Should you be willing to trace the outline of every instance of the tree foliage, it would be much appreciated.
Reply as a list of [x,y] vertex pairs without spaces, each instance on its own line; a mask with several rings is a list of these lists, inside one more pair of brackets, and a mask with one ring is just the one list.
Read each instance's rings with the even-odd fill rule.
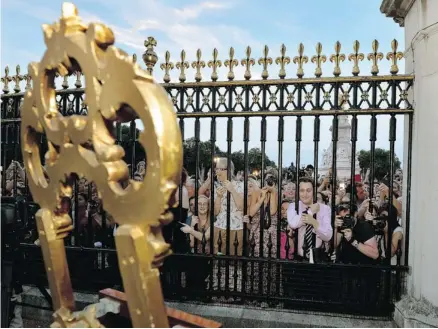
[[[379,148],[375,148],[374,167],[374,175],[377,180],[381,180],[387,175],[389,175],[390,171],[390,151]],[[371,168],[371,152],[366,150],[360,150],[358,157],[359,165],[363,173],[364,173]],[[399,158],[395,154],[394,161],[394,170],[399,169],[401,165]]]

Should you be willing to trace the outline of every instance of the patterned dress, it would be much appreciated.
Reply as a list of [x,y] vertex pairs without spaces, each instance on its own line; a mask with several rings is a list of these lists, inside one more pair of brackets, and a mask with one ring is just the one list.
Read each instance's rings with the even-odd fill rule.
[[[277,258],[277,214],[271,216],[271,224],[268,229],[264,228],[263,231],[263,258]],[[251,218],[251,227],[249,237],[249,256],[260,257],[260,213],[264,211],[260,210]],[[268,222],[268,214],[265,213],[265,221]],[[254,243],[255,241],[255,248],[253,248]],[[272,244],[271,248],[268,247]]]

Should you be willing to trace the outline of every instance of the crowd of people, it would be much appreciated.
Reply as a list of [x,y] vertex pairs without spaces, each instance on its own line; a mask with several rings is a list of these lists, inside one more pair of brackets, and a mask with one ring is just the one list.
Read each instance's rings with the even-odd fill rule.
[[[299,180],[298,193],[299,203],[296,207],[296,183],[287,177],[279,182],[277,169],[266,168],[263,178],[249,173],[247,181],[247,196],[244,195],[244,181],[242,173],[235,174],[233,163],[226,158],[219,158],[215,163],[214,170],[209,172],[206,180],[200,183],[196,194],[194,181],[185,172],[182,187],[183,200],[180,206],[187,209],[187,217],[176,219],[182,222],[182,226],[175,226],[175,230],[180,230],[189,236],[190,247],[192,252],[201,252],[201,246],[208,246],[203,251],[209,253],[210,239],[213,239],[214,253],[219,254],[242,255],[245,249],[247,256],[302,260],[312,262],[329,261],[374,264],[384,261],[389,255],[396,263],[395,254],[400,251],[399,243],[403,237],[403,230],[401,226],[402,206],[402,174],[399,170],[394,175],[392,199],[389,203],[389,184],[386,180],[369,182],[369,172],[362,181],[355,181],[352,188],[350,180],[338,181],[334,189],[330,171],[327,176],[319,177],[315,186],[313,167],[309,165]],[[184,242],[183,238],[175,246],[177,251]],[[214,192],[211,191],[211,179],[214,179]],[[334,221],[332,221],[332,207],[334,201]],[[388,245],[392,245],[390,252],[386,252]],[[213,219],[213,232],[211,232],[211,219]],[[227,238],[227,223],[229,223],[229,234]],[[228,164],[230,164],[230,176],[228,176]],[[198,208],[194,206],[198,199]],[[215,209],[209,210],[213,204]],[[281,198],[277,197],[280,190]]]
[[[301,260],[313,262],[326,261],[335,261],[353,263],[376,263],[396,254],[403,236],[403,230],[401,226],[402,206],[402,174],[399,170],[394,175],[392,199],[389,203],[388,181],[369,183],[369,173],[360,181],[353,182],[353,189],[349,180],[337,181],[334,189],[331,173],[326,176],[318,177],[316,187],[312,165],[307,166],[298,182],[298,206],[296,206],[296,180],[286,176],[279,179],[277,169],[269,167],[264,171],[264,178],[258,174],[248,174],[245,194],[243,172],[235,172],[233,161],[218,157],[213,169],[208,172],[207,178],[199,182],[199,188],[196,194],[194,179],[183,169],[181,188],[176,191],[177,204],[172,210],[175,222],[163,230],[165,238],[173,247],[176,252],[210,253],[257,257]],[[91,242],[96,246],[108,245],[108,236],[112,236],[117,225],[111,215],[104,212],[95,186],[84,179],[79,179],[71,197],[64,197],[61,201],[61,211],[70,212],[73,219],[79,241],[72,241],[77,245],[87,245]],[[24,195],[26,176],[22,166],[13,160],[6,171],[1,196]],[[142,160],[136,167],[133,176],[135,180],[142,180],[146,172],[146,164]],[[333,222],[332,209],[333,201],[335,206]],[[386,252],[390,244],[391,250]]]

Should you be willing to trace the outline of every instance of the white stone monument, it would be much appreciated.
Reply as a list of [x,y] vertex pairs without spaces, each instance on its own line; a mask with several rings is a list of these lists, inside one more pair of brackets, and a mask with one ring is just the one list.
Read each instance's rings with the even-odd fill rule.
[[[336,163],[337,173],[336,178],[341,181],[346,180],[351,178],[351,149],[352,151],[351,142],[351,127],[350,120],[348,115],[343,115],[338,117],[338,135]],[[332,167],[333,143],[332,141],[328,148],[323,150],[320,168],[319,167],[318,173],[322,176],[327,176],[330,168]],[[355,174],[360,174],[360,169],[358,159],[358,155],[356,152]],[[330,127],[330,132],[332,132],[333,126]]]

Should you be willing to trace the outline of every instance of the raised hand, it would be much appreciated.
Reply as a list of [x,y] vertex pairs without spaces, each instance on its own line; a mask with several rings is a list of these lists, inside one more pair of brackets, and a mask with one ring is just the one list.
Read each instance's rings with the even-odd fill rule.
[[184,223],[182,223],[183,226],[179,229],[183,232],[189,234],[192,232],[193,228],[188,225]]
[[230,181],[226,180],[223,183],[223,185],[227,191],[231,192],[230,193],[234,191],[234,187],[232,183]]
[[315,203],[311,205],[310,208],[310,209],[314,215],[315,214],[318,213],[320,210],[320,205],[317,203]]

